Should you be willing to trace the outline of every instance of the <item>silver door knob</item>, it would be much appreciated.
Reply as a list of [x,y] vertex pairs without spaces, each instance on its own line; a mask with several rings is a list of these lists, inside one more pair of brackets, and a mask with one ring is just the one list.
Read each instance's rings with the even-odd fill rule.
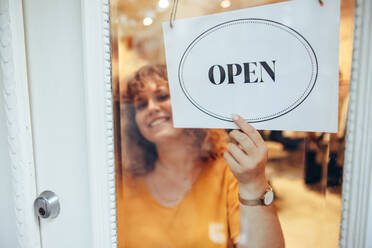
[[50,191],[44,191],[38,196],[34,202],[34,206],[35,214],[40,217],[43,218],[56,218],[58,215],[60,211],[60,206],[58,197],[54,192]]

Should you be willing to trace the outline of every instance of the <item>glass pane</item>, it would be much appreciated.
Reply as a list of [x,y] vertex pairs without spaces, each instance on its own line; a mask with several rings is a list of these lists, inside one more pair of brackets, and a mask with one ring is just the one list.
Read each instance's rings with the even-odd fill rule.
[[[169,18],[173,2],[166,0],[111,0],[111,28],[115,132],[117,188],[118,237],[119,247],[231,247],[237,240],[239,232],[238,187],[222,156],[229,138],[229,130],[208,130],[200,129],[186,130],[174,129],[171,125],[171,114],[165,67],[165,55],[161,23]],[[354,17],[354,0],[342,0],[340,31],[339,127],[337,134],[278,131],[259,131],[269,151],[266,174],[276,194],[275,204],[287,247],[338,247],[338,242],[341,211],[342,172],[344,156],[346,122],[349,91]],[[187,0],[179,2],[177,18],[193,17],[249,7],[261,4],[269,4],[283,1],[279,0],[244,1],[240,0],[201,1]],[[141,111],[148,108],[160,108],[151,117],[141,115]],[[175,137],[182,137],[182,145]],[[176,152],[178,156],[167,156]]]

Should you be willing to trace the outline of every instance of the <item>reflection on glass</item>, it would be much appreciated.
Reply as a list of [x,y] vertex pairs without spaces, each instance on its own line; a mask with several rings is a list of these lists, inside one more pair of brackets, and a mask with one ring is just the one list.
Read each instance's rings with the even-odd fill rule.
[[[172,128],[168,88],[163,66],[147,67],[142,66],[165,63],[161,26],[161,22],[169,19],[172,2],[167,0],[135,1],[113,0],[111,4],[112,10],[112,49],[115,128],[117,184],[118,236],[119,247],[139,247],[138,240],[148,241],[145,247],[208,247],[202,240],[225,247],[237,242],[239,221],[237,195],[238,188],[234,176],[230,173],[222,156],[229,134],[223,130],[181,130]],[[354,0],[342,0],[342,7],[340,50],[339,129],[338,134],[266,131],[260,132],[269,150],[269,158],[266,170],[267,176],[276,193],[275,204],[283,230],[287,247],[337,247],[338,239],[341,205],[342,167],[345,141],[346,119],[351,61]],[[224,0],[215,2],[186,0],[180,2],[177,18],[197,16],[247,7],[256,4],[280,2],[280,0],[263,1]],[[193,166],[189,177],[184,177],[163,165],[159,159],[157,149],[161,149],[162,142],[168,153],[179,153],[178,159],[173,163],[180,171],[191,161],[197,161],[198,166]],[[162,115],[152,119],[134,114],[154,105],[161,109]],[[133,76],[140,68],[148,79],[146,84],[133,80]],[[176,146],[177,142],[172,142],[171,137],[187,137],[182,147]],[[164,180],[159,180],[152,175],[155,170]],[[169,189],[165,195],[163,188]]]
[[[228,136],[226,130],[204,129],[182,129],[173,127],[172,112],[167,77],[166,65],[148,65],[141,68],[123,84],[121,96],[123,107],[121,111],[122,124],[122,137],[124,138],[120,196],[119,201],[123,203],[118,207],[119,233],[120,246],[124,247],[231,247],[238,243],[242,244],[242,240],[248,240],[250,244],[262,245],[263,240],[254,236],[267,235],[271,236],[270,244],[281,243],[281,232],[275,209],[271,206],[239,207],[238,193],[247,200],[258,199],[268,185],[264,173],[267,158],[263,140],[259,134],[241,118],[237,123],[241,128],[242,132],[235,130],[230,133],[231,138],[236,141],[236,145],[231,143],[226,147]],[[251,223],[252,220],[260,222],[262,229],[257,231],[254,225],[240,225],[240,222]]]
[[205,130],[195,129],[189,130],[173,128],[171,107],[165,65],[154,65],[141,68],[127,83],[122,95],[125,106],[121,116],[124,122],[123,135],[126,139],[124,146],[123,203],[119,212],[122,216],[121,226],[130,227],[119,233],[122,237],[121,241],[128,247],[185,247],[187,241],[192,246],[211,247],[211,243],[226,245],[229,237],[236,240],[239,228],[239,217],[237,195],[237,184],[221,158],[222,153],[225,149],[226,132],[219,130]]

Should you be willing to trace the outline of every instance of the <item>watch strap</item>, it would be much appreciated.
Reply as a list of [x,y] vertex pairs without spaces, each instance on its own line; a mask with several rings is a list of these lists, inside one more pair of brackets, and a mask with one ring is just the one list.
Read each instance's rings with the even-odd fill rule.
[[257,206],[264,205],[263,199],[257,199],[249,200],[241,198],[240,194],[238,194],[239,200],[239,201],[242,205],[249,206]]
[[265,191],[262,196],[258,199],[251,199],[253,200],[244,199],[241,197],[239,193],[238,194],[239,201],[242,205],[249,206],[266,206],[271,204],[272,201],[270,201],[270,203],[266,204],[265,203],[265,195],[269,192],[273,193],[273,190],[270,184],[268,184],[265,190]]

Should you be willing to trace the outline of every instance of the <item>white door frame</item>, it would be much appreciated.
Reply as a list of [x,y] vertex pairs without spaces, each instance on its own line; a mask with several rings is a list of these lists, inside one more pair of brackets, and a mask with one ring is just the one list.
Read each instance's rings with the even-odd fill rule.
[[36,189],[35,170],[33,152],[32,135],[30,113],[29,96],[24,30],[22,0],[0,0],[0,78],[3,88],[0,88],[0,92],[4,97],[5,106],[0,106],[5,108],[8,132],[7,138],[9,155],[11,159],[11,177],[13,192],[14,210],[16,218],[16,235],[19,247],[40,248],[40,233],[38,220],[34,213],[33,206],[33,202],[37,194]]
[[[117,247],[116,224],[115,180],[111,78],[109,7],[109,0],[81,0],[82,4],[81,14],[84,50],[82,54],[84,63],[84,77],[88,145],[90,170],[89,171],[91,195],[93,233],[92,240],[94,247]],[[347,132],[347,141],[344,167],[342,220],[340,235],[340,247],[372,247],[372,239],[368,233],[372,233],[372,184],[370,179],[372,175],[372,113],[371,109],[372,103],[372,25],[372,0],[356,0],[353,57]],[[30,114],[24,34],[23,11],[22,0],[0,0],[0,77],[3,87],[0,91],[4,96],[6,114],[8,133],[8,146],[11,159],[12,186],[15,193],[13,197],[17,222],[17,237],[20,247],[41,248],[38,221],[33,212],[33,202],[37,194],[36,187]]]
[[90,182],[92,211],[93,239],[92,243],[96,248],[105,247],[117,247],[116,222],[115,165],[114,156],[113,103],[112,99],[111,68],[110,27],[110,9],[109,0],[96,1],[86,0],[82,0],[82,20],[83,42],[84,79],[86,106],[88,155],[88,163],[90,166]]
[[355,12],[353,53],[348,116],[346,142],[344,169],[342,200],[342,217],[340,235],[340,247],[372,247],[372,240],[371,236],[372,230],[372,186],[371,182],[372,172],[372,99],[372,0],[356,0]]

